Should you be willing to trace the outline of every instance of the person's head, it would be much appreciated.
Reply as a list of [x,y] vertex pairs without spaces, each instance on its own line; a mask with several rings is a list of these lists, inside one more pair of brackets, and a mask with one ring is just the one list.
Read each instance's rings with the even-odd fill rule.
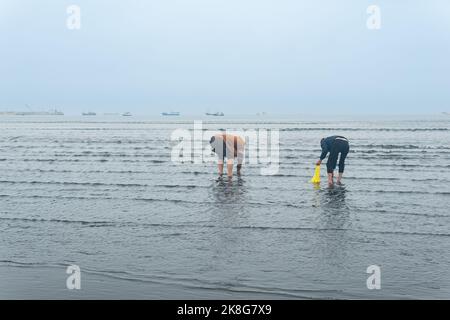
[[322,146],[324,142],[325,138],[322,138],[320,141],[320,145]]

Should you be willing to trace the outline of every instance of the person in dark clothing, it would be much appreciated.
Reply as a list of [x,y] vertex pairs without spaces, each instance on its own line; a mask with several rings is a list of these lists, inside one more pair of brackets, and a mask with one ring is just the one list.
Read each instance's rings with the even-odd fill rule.
[[336,167],[339,153],[340,153],[339,162],[339,173],[337,179],[337,183],[340,184],[341,182],[345,166],[345,160],[349,151],[349,144],[348,139],[342,136],[332,136],[325,138],[321,139],[321,144],[322,152],[320,158],[315,165],[321,165],[323,158],[324,160],[329,152],[330,154],[327,163],[328,182],[331,186],[334,182],[334,171]]

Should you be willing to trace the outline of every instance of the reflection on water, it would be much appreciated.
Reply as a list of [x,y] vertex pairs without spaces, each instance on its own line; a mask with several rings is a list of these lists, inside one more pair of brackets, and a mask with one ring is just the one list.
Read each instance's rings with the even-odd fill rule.
[[339,273],[342,266],[346,265],[348,258],[348,253],[351,248],[348,241],[348,237],[345,230],[349,227],[349,219],[350,211],[346,201],[347,191],[346,187],[342,185],[333,185],[317,192],[320,211],[319,218],[319,227],[328,230],[322,239],[324,244],[322,253],[325,266],[330,273]]
[[211,270],[219,270],[223,267],[224,263],[232,263],[235,255],[241,250],[242,242],[246,239],[245,234],[238,228],[243,225],[247,225],[247,215],[246,204],[248,204],[248,200],[246,196],[247,190],[243,179],[239,177],[232,180],[225,179],[221,179],[214,181],[211,187],[211,193],[212,203],[208,209],[210,216],[210,222],[216,227],[214,232],[209,239],[209,249],[212,255],[207,261],[205,268]]
[[210,192],[212,200],[208,206],[207,210],[211,215],[211,219],[214,219],[214,224],[218,227],[233,227],[242,223],[248,213],[247,207],[249,202],[247,195],[247,189],[243,179],[238,178],[230,181],[227,179],[222,179],[213,183],[211,187],[211,192]]
[[347,190],[344,185],[334,185],[328,187],[325,191],[322,196],[323,200],[323,207],[325,210],[344,211],[348,210],[348,207],[346,203],[346,196]]
[[321,223],[325,228],[342,229],[348,221],[349,212],[349,208],[346,201],[346,196],[347,190],[344,185],[333,185],[335,186],[330,186],[323,190],[317,191],[318,195],[318,199],[319,205],[317,206],[321,208],[321,213],[320,217]]
[[241,204],[246,192],[244,181],[241,177],[230,180],[226,179],[217,179],[212,188],[214,201],[217,204],[230,204],[237,205]]
[[321,189],[319,184],[316,183],[312,185],[314,190],[313,207],[314,207],[323,209],[325,213],[334,212],[338,212],[345,211],[349,209],[346,203],[346,196],[347,190],[344,185],[335,185],[329,186],[325,189]]
[[217,227],[234,227],[240,224],[242,219],[245,219],[247,212],[248,201],[247,196],[247,190],[243,178],[237,178],[232,180],[224,179],[220,179],[212,183],[210,194],[212,200],[208,206],[207,211],[211,213],[211,218]]

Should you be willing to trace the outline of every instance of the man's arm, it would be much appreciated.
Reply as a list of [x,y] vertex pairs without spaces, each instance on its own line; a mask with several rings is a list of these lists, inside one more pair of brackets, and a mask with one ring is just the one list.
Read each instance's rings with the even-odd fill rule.
[[323,150],[322,148],[322,154],[321,152],[320,159],[321,161],[325,159],[328,153],[328,149],[326,146]]
[[321,164],[323,159],[325,159],[329,151],[328,148],[328,146],[325,142],[321,144],[322,150],[322,152],[320,156],[320,160],[318,161],[317,161],[316,165],[320,165]]

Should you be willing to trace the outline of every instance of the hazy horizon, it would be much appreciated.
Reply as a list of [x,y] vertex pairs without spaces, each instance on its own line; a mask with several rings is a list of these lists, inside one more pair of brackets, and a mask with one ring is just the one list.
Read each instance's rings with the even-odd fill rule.
[[[129,112],[129,109],[124,109],[121,111],[116,111],[96,112],[96,110],[83,110],[79,112],[73,110],[66,112],[62,109],[55,110],[63,112],[63,115],[7,115],[1,113],[12,112],[29,112],[29,109],[20,109],[15,110],[9,109],[4,110],[0,108],[0,116],[4,116],[2,119],[13,117],[28,119],[31,118],[44,118],[49,119],[48,117],[56,119],[59,117],[82,117],[87,120],[102,117],[119,117],[132,120],[140,117],[147,118],[152,118],[156,117],[168,120],[184,119],[193,120],[218,120],[216,121],[231,119],[246,119],[246,117],[258,119],[273,119],[290,117],[302,117],[307,120],[314,119],[322,119],[326,120],[335,119],[349,119],[347,120],[375,118],[382,119],[390,118],[398,120],[404,120],[425,119],[422,117],[429,117],[433,119],[439,118],[446,119],[450,116],[450,112],[437,112],[397,113],[364,113],[353,112],[335,113],[331,112],[326,114],[301,112],[283,113],[278,112],[240,113],[227,113],[222,116],[214,116],[206,115],[205,112],[185,113],[180,113],[179,116],[163,116],[162,112],[177,110],[161,110],[161,112],[156,111],[152,113],[134,112],[130,112],[132,117],[121,117],[124,113]],[[53,111],[54,109],[33,109],[32,112],[44,112]],[[96,115],[83,115],[88,112],[94,112]],[[293,120],[298,120],[298,118],[294,118]]]

